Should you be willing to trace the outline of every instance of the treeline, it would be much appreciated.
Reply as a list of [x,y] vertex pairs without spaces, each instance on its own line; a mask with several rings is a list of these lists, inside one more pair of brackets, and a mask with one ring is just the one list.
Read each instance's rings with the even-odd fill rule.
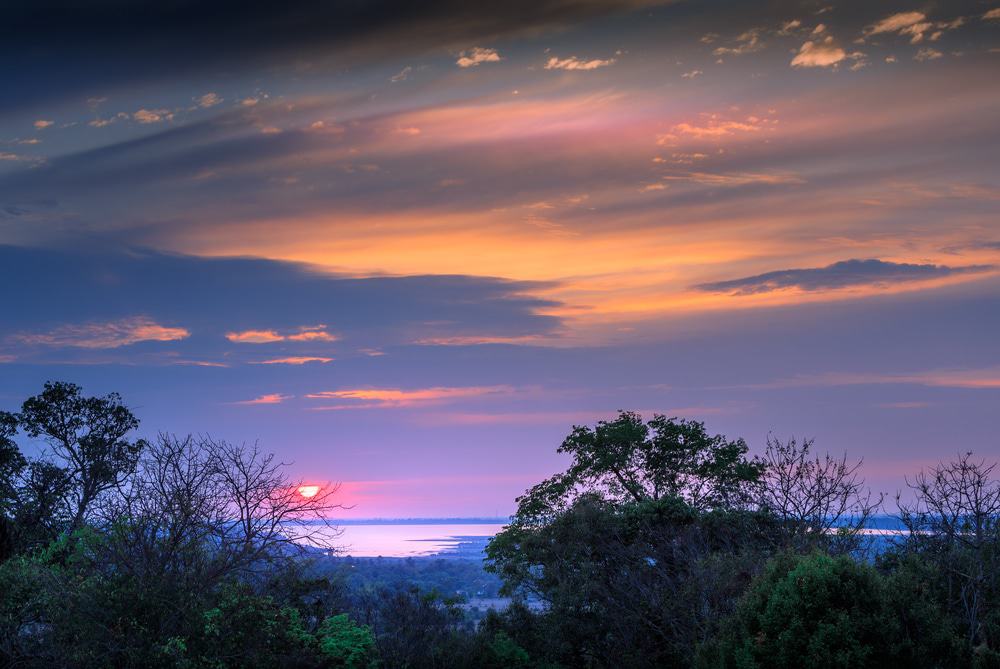
[[343,581],[346,588],[353,590],[375,590],[386,588],[394,589],[415,587],[426,592],[434,591],[467,598],[499,598],[502,583],[496,575],[485,572],[481,559],[418,557],[339,557],[329,560],[315,561],[314,572]]
[[[161,436],[149,443],[131,437],[139,423],[117,395],[87,397],[73,384],[51,383],[14,413],[0,413],[0,663],[20,667],[538,667],[733,667],[1000,667],[1000,485],[989,466],[967,455],[918,475],[892,507],[905,531],[892,536],[873,536],[868,525],[886,501],[868,492],[855,462],[812,452],[812,443],[770,439],[764,456],[751,458],[745,442],[710,435],[701,423],[623,412],[614,420],[574,429],[559,449],[572,459],[569,468],[526,491],[509,525],[488,546],[486,567],[501,579],[512,606],[473,623],[457,599],[418,587],[433,580],[411,564],[399,571],[414,584],[366,563],[370,576],[346,575],[321,557],[337,546],[337,530],[325,521],[336,509],[335,488],[304,498],[276,459],[257,448],[203,438]],[[18,446],[24,438],[45,443],[40,456],[27,458]]]

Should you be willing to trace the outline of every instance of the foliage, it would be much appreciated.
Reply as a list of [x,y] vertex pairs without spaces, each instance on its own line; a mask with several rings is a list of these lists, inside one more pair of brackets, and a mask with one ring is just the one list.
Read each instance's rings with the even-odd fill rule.
[[760,477],[761,467],[746,458],[748,447],[743,440],[729,441],[720,435],[710,436],[702,423],[675,419],[657,415],[646,423],[638,413],[622,411],[616,420],[599,422],[595,428],[576,426],[557,451],[572,455],[572,463],[564,473],[558,474],[535,486],[519,499],[514,522],[526,525],[541,523],[570,506],[579,494],[594,494],[609,502],[621,504],[673,498],[679,498],[695,509],[743,507],[749,501],[751,484]]
[[360,669],[376,666],[373,658],[375,641],[369,628],[357,625],[345,613],[326,618],[321,625],[318,632],[320,650],[324,656],[333,661],[335,666],[350,669]]
[[115,393],[102,397],[83,397],[81,387],[68,383],[45,383],[42,394],[26,399],[18,416],[18,426],[31,438],[43,437],[51,449],[52,455],[62,468],[65,484],[60,490],[66,519],[70,530],[82,527],[87,514],[103,493],[120,486],[135,469],[140,453],[146,444],[144,440],[129,441],[126,436],[140,426],[138,420]]
[[[129,436],[139,423],[116,395],[89,399],[73,384],[50,383],[17,412],[0,415],[0,666],[225,669],[237,667],[531,669],[686,666],[708,668],[908,666],[923,669],[1000,667],[1000,486],[992,466],[966,455],[921,474],[911,483],[913,502],[896,501],[906,532],[869,562],[863,532],[882,499],[867,493],[856,462],[811,453],[812,443],[771,439],[762,458],[751,459],[744,441],[709,435],[701,423],[623,412],[614,420],[574,429],[559,449],[572,457],[568,468],[525,492],[510,523],[487,547],[487,569],[464,560],[338,559],[327,554],[337,536],[328,520],[336,488],[303,499],[277,459],[256,447],[209,439],[163,435],[149,443]],[[497,587],[513,601],[477,621],[463,597],[498,595]],[[25,458],[15,441],[19,434],[45,439],[48,449],[38,458]]]
[[780,669],[807,666],[819,669],[881,667],[891,660],[886,638],[894,633],[887,626],[885,587],[874,568],[845,556],[835,557],[816,554],[800,558],[783,557],[772,562],[764,574],[751,585],[734,618],[732,630],[720,653],[722,666],[749,669],[755,667]]
[[948,613],[959,620],[970,645],[995,650],[1000,649],[1000,481],[995,476],[996,465],[973,460],[971,454],[966,453],[953,462],[939,465],[919,474],[910,486],[914,496],[914,503],[898,502],[901,518],[908,531],[904,541],[897,548],[902,554],[917,555],[933,564],[941,592],[947,593],[945,604]]

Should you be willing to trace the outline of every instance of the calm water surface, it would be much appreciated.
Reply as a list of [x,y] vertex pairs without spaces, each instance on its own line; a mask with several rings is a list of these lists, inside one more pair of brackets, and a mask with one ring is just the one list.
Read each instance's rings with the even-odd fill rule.
[[340,526],[342,533],[337,542],[342,548],[342,554],[357,557],[413,557],[452,553],[464,547],[483,543],[502,529],[502,524],[443,523],[439,524],[380,524],[345,524]]

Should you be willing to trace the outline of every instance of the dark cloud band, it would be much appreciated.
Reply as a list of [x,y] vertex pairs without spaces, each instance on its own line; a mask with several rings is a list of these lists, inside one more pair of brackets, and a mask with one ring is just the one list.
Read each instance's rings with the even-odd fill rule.
[[806,291],[818,291],[866,285],[890,284],[939,278],[953,275],[987,271],[993,267],[981,265],[961,267],[951,267],[942,265],[895,263],[872,259],[850,259],[819,268],[780,270],[737,279],[700,284],[696,288],[709,292],[719,292],[743,295],[764,293],[789,288],[796,288]]

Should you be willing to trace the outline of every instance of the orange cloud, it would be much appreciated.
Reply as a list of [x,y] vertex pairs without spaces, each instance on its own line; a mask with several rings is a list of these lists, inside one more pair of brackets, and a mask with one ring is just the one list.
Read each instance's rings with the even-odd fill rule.
[[248,331],[226,333],[225,337],[230,341],[236,343],[271,343],[285,340],[283,336],[272,330],[246,330]]
[[806,41],[801,47],[798,53],[791,62],[792,67],[830,67],[838,64],[847,58],[847,53],[835,43],[832,35],[817,41]]
[[325,324],[316,326],[302,326],[295,332],[288,334],[284,334],[274,330],[252,330],[228,332],[225,336],[229,341],[236,343],[264,344],[284,341],[305,342],[312,342],[316,341],[331,342],[338,338],[327,331]]
[[502,59],[499,54],[495,49],[489,48],[474,47],[474,48],[462,52],[456,62],[459,67],[466,68],[475,67],[483,63],[492,62],[498,62]]
[[337,337],[321,329],[317,329],[315,330],[305,330],[301,332],[285,336],[288,341],[319,341],[330,342],[335,341]]
[[[752,308],[863,297],[897,291],[925,290],[982,277],[965,276],[908,286],[804,294],[793,291],[735,299],[688,289],[727,276],[760,274],[792,259],[804,266],[821,266],[848,257],[879,257],[901,262],[946,262],[940,252],[983,228],[982,211],[952,208],[953,224],[945,227],[906,216],[925,196],[893,184],[905,176],[898,172],[864,178],[836,161],[794,162],[787,157],[803,146],[817,156],[831,146],[905,133],[921,136],[926,126],[947,129],[956,104],[965,109],[995,107],[995,87],[950,84],[937,80],[952,95],[925,100],[915,93],[887,98],[877,83],[857,81],[859,90],[833,104],[828,92],[769,100],[757,107],[700,114],[682,106],[666,110],[641,92],[593,91],[589,95],[492,97],[416,109],[375,119],[357,143],[311,143],[296,160],[362,164],[444,154],[464,145],[476,147],[469,173],[433,173],[428,190],[447,180],[456,197],[416,197],[412,205],[391,208],[364,202],[263,215],[241,208],[195,212],[208,222],[164,242],[171,250],[204,255],[253,255],[304,262],[355,275],[476,274],[546,282],[529,292],[561,303],[538,311],[565,319],[567,335],[509,343],[575,345],[584,337],[623,337],[616,328],[673,313]],[[525,171],[528,164],[542,176],[571,166],[573,178],[511,194],[483,180]],[[422,343],[442,345],[495,342],[494,333],[421,332]],[[586,178],[620,168],[630,171],[628,180]],[[678,146],[658,161],[652,139]],[[422,134],[400,141],[393,128],[420,127]],[[655,183],[671,184],[666,192],[639,194],[636,189]],[[920,190],[940,187],[939,179],[916,176]],[[743,184],[796,185],[808,180],[807,187],[738,188]],[[410,198],[410,180],[387,198]],[[904,231],[898,220],[912,221]]]
[[191,336],[186,328],[162,326],[148,317],[139,316],[103,323],[91,323],[61,326],[45,333],[20,334],[10,337],[13,342],[31,346],[70,347],[93,349],[111,349],[147,341],[163,342],[180,340]]
[[656,139],[658,145],[670,145],[683,137],[697,139],[707,139],[716,140],[734,135],[745,133],[755,133],[765,130],[774,129],[778,119],[752,116],[740,120],[719,118],[716,114],[707,115],[706,121],[702,123],[683,122],[674,125],[669,133],[657,134]]
[[475,387],[435,387],[409,390],[394,388],[366,388],[319,392],[305,395],[310,399],[335,400],[347,400],[353,403],[319,407],[320,409],[405,407],[414,405],[481,397],[485,396],[512,393],[513,389],[508,386],[479,386]]
[[918,26],[925,23],[926,16],[922,12],[913,11],[909,12],[902,12],[894,14],[866,28],[864,32],[865,36],[892,32],[907,31],[912,33],[914,26]]

